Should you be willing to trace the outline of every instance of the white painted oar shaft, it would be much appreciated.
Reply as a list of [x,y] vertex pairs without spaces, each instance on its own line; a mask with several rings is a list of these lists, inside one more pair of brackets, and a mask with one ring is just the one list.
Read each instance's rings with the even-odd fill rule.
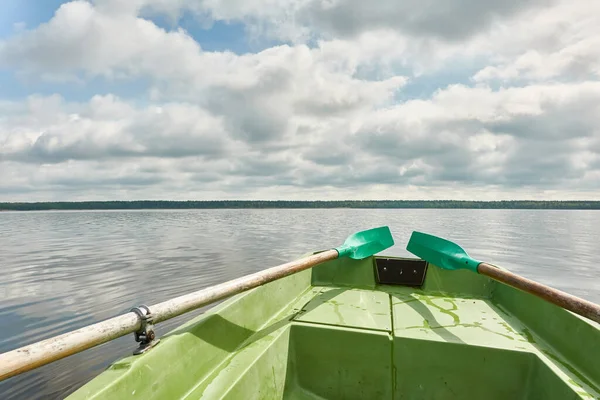
[[[74,354],[136,331],[140,328],[141,324],[140,316],[133,312],[125,314],[67,333],[7,352],[0,355],[0,381]],[[155,324],[245,291],[310,268],[326,261],[338,258],[338,252],[332,249],[321,253],[274,267],[166,301],[149,307]]]

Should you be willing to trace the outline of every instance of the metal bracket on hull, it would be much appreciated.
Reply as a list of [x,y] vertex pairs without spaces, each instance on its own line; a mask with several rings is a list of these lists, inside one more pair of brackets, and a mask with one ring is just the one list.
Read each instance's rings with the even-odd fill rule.
[[141,323],[140,329],[134,333],[135,341],[140,343],[139,347],[132,353],[135,355],[142,354],[157,344],[161,340],[156,338],[153,322],[153,317],[148,306],[142,305],[129,310],[135,313],[139,316]]
[[418,287],[423,285],[427,269],[428,263],[422,260],[383,258],[375,257],[377,282],[380,284],[395,285]]

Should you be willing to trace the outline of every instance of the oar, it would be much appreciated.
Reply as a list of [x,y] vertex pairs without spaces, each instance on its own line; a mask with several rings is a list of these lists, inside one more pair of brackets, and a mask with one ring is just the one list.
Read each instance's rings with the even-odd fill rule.
[[[355,233],[347,238],[342,246],[239,278],[145,308],[152,317],[152,323],[158,323],[245,291],[310,268],[327,261],[343,257],[355,259],[363,259],[392,246],[394,242],[389,229],[385,226]],[[140,331],[144,318],[140,307],[137,312],[131,312],[61,335],[26,346],[0,355],[0,381],[10,377],[33,369],[128,334]],[[154,339],[153,330],[150,339]]]
[[458,245],[445,239],[424,233],[414,231],[407,246],[408,251],[429,262],[444,269],[451,270],[466,269],[489,277],[495,280],[534,295],[554,304],[594,321],[600,323],[600,306],[591,302],[539,283],[486,263],[478,261],[472,258]]

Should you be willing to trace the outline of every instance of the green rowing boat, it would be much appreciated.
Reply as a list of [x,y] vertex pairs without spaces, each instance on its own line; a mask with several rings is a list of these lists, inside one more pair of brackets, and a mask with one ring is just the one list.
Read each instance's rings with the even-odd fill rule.
[[[600,399],[600,325],[550,303],[552,294],[544,299],[490,278],[474,265],[461,249],[431,241],[433,237],[419,236],[416,240],[450,253],[438,254],[416,242],[408,249],[428,260],[372,256],[361,259],[336,258],[236,295],[168,334],[146,352],[117,361],[101,374],[71,395],[70,399],[435,399]],[[466,270],[453,271],[464,261]]]

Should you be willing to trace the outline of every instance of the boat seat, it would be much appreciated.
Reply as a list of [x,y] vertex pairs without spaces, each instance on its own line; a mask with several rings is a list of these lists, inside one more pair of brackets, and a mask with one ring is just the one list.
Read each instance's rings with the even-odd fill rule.
[[[382,286],[374,290],[327,286],[322,288],[302,309],[295,317],[290,337],[290,359],[285,397],[294,399],[327,398],[483,398],[493,399],[516,398],[578,399],[585,391],[596,390],[594,384],[576,373],[560,355],[517,318],[507,313],[489,298],[425,293],[413,288]],[[338,374],[343,383],[330,386],[337,389],[343,387],[350,388],[342,393],[332,392],[320,377],[328,374]],[[368,370],[357,368],[357,363],[363,363]],[[389,362],[381,360],[389,352]],[[371,382],[357,386],[356,381]]]

